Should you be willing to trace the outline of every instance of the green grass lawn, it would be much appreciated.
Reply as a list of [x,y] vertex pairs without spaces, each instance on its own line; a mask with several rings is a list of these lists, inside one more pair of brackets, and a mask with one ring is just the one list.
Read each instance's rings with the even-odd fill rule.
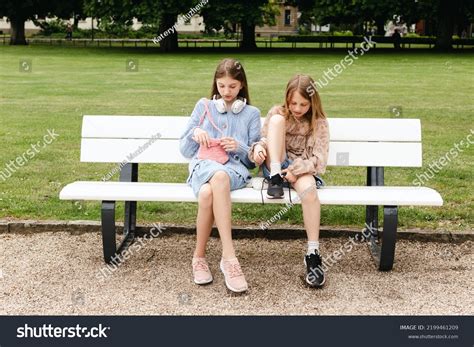
[[[11,160],[24,153],[32,144],[42,140],[48,129],[54,129],[60,136],[5,181],[0,177],[0,218],[80,220],[99,220],[99,203],[60,201],[58,195],[63,186],[76,180],[100,180],[114,165],[79,163],[81,122],[84,114],[174,115],[179,116],[189,115],[196,101],[209,93],[215,66],[221,58],[228,57],[231,53],[214,53],[160,54],[153,50],[105,48],[79,48],[35,45],[28,47],[0,46],[0,140],[0,171]],[[365,117],[390,118],[390,107],[401,107],[401,117],[420,118],[422,123],[424,167],[411,169],[386,168],[386,185],[411,185],[417,174],[424,173],[428,164],[442,156],[467,136],[474,127],[474,61],[472,53],[436,54],[426,52],[386,53],[374,51],[365,54],[320,92],[328,117]],[[400,225],[404,228],[429,228],[458,231],[473,228],[473,150],[471,145],[425,185],[440,191],[446,204],[439,208],[400,208]],[[343,50],[298,53],[284,52],[245,54],[231,54],[242,61],[248,76],[252,101],[265,114],[272,105],[281,102],[288,79],[295,73],[306,73],[318,79],[324,71],[342,59],[346,54]],[[171,203],[140,203],[138,214],[138,222],[185,223],[194,224],[197,204]],[[322,225],[362,227],[365,208],[349,206],[322,206]],[[183,165],[143,165],[140,169],[140,181],[184,182],[187,176],[187,166]],[[257,224],[270,218],[281,207],[234,204],[234,224]],[[330,168],[324,177],[329,185],[365,185],[365,168]],[[301,224],[301,208],[297,206],[284,216],[282,223]],[[138,59],[138,72],[126,72],[126,59]],[[33,65],[30,73],[20,71],[20,59],[25,59]]]

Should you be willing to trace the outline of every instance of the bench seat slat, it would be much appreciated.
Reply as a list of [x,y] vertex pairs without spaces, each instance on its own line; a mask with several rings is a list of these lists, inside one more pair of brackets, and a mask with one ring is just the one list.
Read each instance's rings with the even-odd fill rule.
[[[60,194],[60,200],[131,201],[191,202],[197,202],[190,187],[181,183],[109,182],[99,182],[79,181],[70,184],[63,188]],[[322,204],[331,205],[374,205],[381,206],[385,205],[404,206],[442,206],[443,201],[439,193],[430,188],[422,187],[376,187],[328,186],[318,190],[319,198]],[[232,201],[238,203],[261,203],[261,196],[260,191],[252,188],[245,188],[231,192]],[[265,203],[281,203],[289,202],[287,189],[285,189],[285,200],[271,199],[265,199],[265,191],[263,192]],[[296,192],[292,191],[293,203],[297,200]]]
[[[148,140],[142,139],[82,139],[81,150],[81,161],[86,162],[119,163],[125,160],[135,163],[185,163],[189,161],[181,155],[179,149],[179,140],[157,140],[151,143],[142,153],[139,149],[147,144]],[[421,167],[422,161],[422,148],[421,143],[396,143],[388,142],[384,143],[376,142],[337,142],[331,141],[328,165],[333,166],[362,166]],[[137,153],[136,157],[133,153]]]

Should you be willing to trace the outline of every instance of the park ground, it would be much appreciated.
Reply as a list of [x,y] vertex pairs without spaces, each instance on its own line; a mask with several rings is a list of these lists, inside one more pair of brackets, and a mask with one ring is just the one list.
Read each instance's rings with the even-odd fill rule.
[[[362,244],[345,253],[327,272],[327,284],[320,290],[307,288],[302,281],[304,270],[303,259],[305,243],[302,239],[285,240],[254,238],[240,238],[235,241],[237,252],[249,285],[249,292],[241,295],[231,294],[226,290],[222,274],[218,270],[220,255],[220,244],[217,238],[211,237],[207,256],[215,282],[206,286],[195,285],[192,281],[191,263],[194,241],[194,235],[167,234],[166,229],[159,237],[143,241],[143,247],[131,254],[129,258],[114,270],[107,271],[102,258],[100,233],[88,233],[72,235],[68,232],[47,232],[23,234],[0,234],[0,315],[268,315],[472,315],[474,308],[472,293],[472,241],[457,243],[424,242],[401,240],[397,243],[395,267],[392,272],[379,272],[372,261],[366,246]],[[323,256],[328,256],[342,247],[349,240],[342,237],[323,239],[321,249]]]
[[[347,55],[347,51],[286,51],[249,53],[200,51],[162,55],[153,49],[85,48],[37,46],[21,47],[0,46],[0,141],[0,171],[8,163],[24,153],[53,129],[59,136],[5,181],[0,176],[0,220],[99,220],[99,205],[94,202],[59,201],[59,191],[67,184],[77,180],[100,180],[114,165],[79,163],[82,116],[86,114],[105,115],[189,115],[198,99],[209,94],[214,70],[219,60],[230,55],[240,59],[247,72],[252,102],[264,115],[271,106],[282,102],[286,82],[295,73],[306,73],[317,79]],[[414,50],[399,53],[370,50],[319,91],[328,117],[409,118],[422,119],[424,167],[406,169],[386,168],[385,185],[412,185],[417,176],[426,172],[429,164],[443,157],[473,131],[474,100],[471,95],[474,78],[474,60],[472,51],[439,54]],[[464,146],[426,185],[439,191],[444,200],[444,207],[400,208],[400,227],[404,229],[419,228],[454,232],[473,230],[473,150]],[[174,203],[142,203],[138,209],[138,222],[193,225],[196,214],[196,204]],[[362,228],[365,207],[342,206],[323,206],[321,225]],[[140,169],[140,181],[184,182],[188,174],[186,165],[143,165]],[[235,204],[233,211],[233,224],[257,226],[277,212],[280,206],[256,206]],[[329,167],[324,177],[328,185],[365,185],[365,168],[339,168]],[[299,205],[285,215],[280,223],[301,225],[301,210]],[[122,215],[120,205],[117,217]]]

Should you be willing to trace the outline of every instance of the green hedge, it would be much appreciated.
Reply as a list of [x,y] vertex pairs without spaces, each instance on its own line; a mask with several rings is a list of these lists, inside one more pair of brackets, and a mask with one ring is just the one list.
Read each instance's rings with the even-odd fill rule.
[[[303,43],[318,42],[341,43],[359,43],[364,41],[364,36],[342,36],[320,35],[284,35],[278,37],[279,41],[286,42],[299,42]],[[433,37],[402,37],[399,43],[412,44],[435,44],[437,38]],[[393,43],[393,37],[377,36],[372,36],[371,40],[377,43]],[[453,44],[474,45],[474,39],[458,39],[460,38],[451,40]]]

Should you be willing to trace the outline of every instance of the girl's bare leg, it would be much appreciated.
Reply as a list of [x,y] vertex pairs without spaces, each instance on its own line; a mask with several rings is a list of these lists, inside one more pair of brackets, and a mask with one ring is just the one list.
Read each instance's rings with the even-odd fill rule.
[[320,201],[317,192],[315,179],[311,174],[307,174],[298,178],[297,180],[293,185],[301,200],[303,213],[304,224],[308,239],[308,241],[319,241],[320,219]]
[[216,226],[217,226],[222,244],[222,259],[231,259],[235,257],[235,252],[232,239],[231,218],[231,209],[230,186],[230,179],[228,175],[225,171],[217,171],[213,176],[209,182],[212,189],[212,193],[213,201],[212,208],[215,219]]
[[268,169],[270,169],[271,162],[283,162],[285,158],[285,133],[286,135],[285,126],[285,118],[281,115],[276,114],[271,117],[269,121],[267,139],[267,157],[265,162]]
[[213,205],[213,197],[211,185],[209,183],[205,183],[201,188],[199,192],[198,199],[198,212],[196,222],[196,247],[194,253],[194,257],[205,257],[206,250],[206,246],[209,239],[214,221],[214,216],[212,207]]

